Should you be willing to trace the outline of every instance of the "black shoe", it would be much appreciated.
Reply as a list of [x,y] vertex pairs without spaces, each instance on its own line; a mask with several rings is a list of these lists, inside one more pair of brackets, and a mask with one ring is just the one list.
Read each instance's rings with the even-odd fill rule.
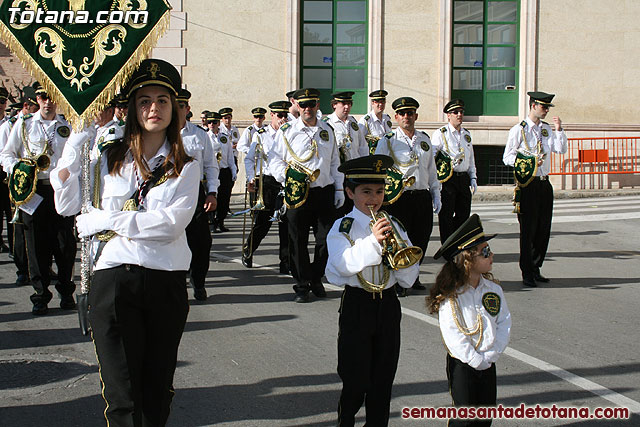
[[247,268],[252,268],[252,256],[245,256],[244,252],[243,254],[242,257],[242,264]]
[[399,284],[396,284],[395,287],[396,293],[398,297],[407,297],[408,295],[408,289],[406,288],[401,287]]
[[279,272],[280,274],[289,275],[290,273],[290,271],[288,263],[284,262],[280,262],[279,268]]
[[222,223],[220,223],[218,227],[218,228],[220,231],[221,232],[229,232],[230,230]]
[[47,314],[48,310],[48,307],[46,303],[40,302],[38,302],[33,304],[32,313],[34,315],[43,315]]
[[28,276],[24,274],[19,274],[17,277],[15,284],[17,286],[21,286],[26,285],[29,283]]
[[8,246],[3,242],[0,245],[0,253],[11,253],[11,252]]
[[66,310],[72,310],[76,308],[76,303],[72,295],[67,295],[65,296],[61,296],[60,307],[61,309]]
[[198,288],[194,289],[194,298],[199,301],[203,301],[207,300],[207,293],[205,288]]
[[534,279],[537,282],[545,283],[549,283],[550,281],[551,280],[543,276],[542,276],[539,272],[535,274]]
[[311,287],[311,291],[315,296],[319,298],[323,298],[327,296],[326,291],[321,281],[319,280],[317,281],[312,281],[310,287]]
[[421,283],[419,279],[420,278],[417,278],[412,286],[412,289],[417,290],[426,290],[426,287],[423,285]]
[[537,287],[537,285],[534,279],[530,278],[523,278],[523,285],[526,287]]
[[309,302],[309,292],[308,290],[305,290],[301,291],[296,291],[296,295],[294,299],[294,302],[299,303],[305,303]]

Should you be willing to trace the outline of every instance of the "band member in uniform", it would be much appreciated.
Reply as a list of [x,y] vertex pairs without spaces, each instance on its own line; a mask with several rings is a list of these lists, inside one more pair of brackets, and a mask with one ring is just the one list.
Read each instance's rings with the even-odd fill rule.
[[246,155],[252,142],[254,134],[259,130],[265,127],[264,123],[267,110],[261,107],[256,107],[251,110],[252,116],[253,114],[254,123],[246,128],[239,140],[237,146],[237,151],[241,152]]
[[326,269],[326,276],[330,283],[344,288],[339,313],[338,354],[338,373],[343,383],[338,410],[338,426],[354,426],[355,417],[364,401],[366,409],[366,425],[386,426],[388,422],[391,393],[400,351],[400,330],[401,310],[399,301],[393,288],[394,282],[405,288],[411,287],[419,273],[419,249],[411,264],[397,270],[390,267],[384,248],[389,246],[386,239],[401,238],[410,246],[410,241],[401,224],[390,217],[379,213],[384,197],[386,170],[394,164],[390,157],[379,155],[367,156],[344,162],[339,168],[345,175],[345,192],[354,202],[354,208],[349,214],[333,224],[327,238],[329,256]]
[[220,127],[221,114],[216,112],[211,112],[208,117],[207,121],[209,129],[208,133],[212,147],[217,158],[218,146],[221,154],[219,161],[219,182],[217,202],[217,206],[212,226],[215,233],[230,231],[224,224],[224,221],[228,215],[231,195],[233,186],[237,176],[237,168],[234,159],[234,152],[229,135],[222,131]]
[[[24,233],[30,281],[36,292],[30,297],[33,304],[32,313],[36,315],[45,315],[48,311],[48,304],[53,295],[48,288],[51,282],[50,269],[52,255],[55,260],[58,274],[56,288],[60,295],[60,308],[67,310],[76,308],[73,296],[75,285],[72,281],[72,274],[76,251],[76,241],[73,230],[74,217],[64,217],[55,212],[54,196],[49,177],[50,171],[56,166],[70,133],[69,123],[60,115],[56,114],[56,105],[40,84],[36,83],[34,87],[40,110],[32,115],[28,114],[17,120],[11,131],[9,138],[0,156],[0,160],[5,171],[11,171],[10,191],[19,211],[17,221],[24,223]],[[30,183],[37,180],[34,192]]]
[[[354,92],[337,92],[332,95],[331,105],[334,111],[333,113],[321,119],[333,129],[339,151],[340,159],[341,164],[348,160],[368,155],[369,151],[362,130],[353,116],[349,114],[353,105],[353,101],[352,97]],[[353,207],[353,201],[347,197],[344,204],[339,210],[337,215],[341,217],[350,212]]]
[[[12,246],[13,231],[10,223],[12,216],[8,189],[4,182],[7,177],[5,172],[0,170],[0,252],[7,252],[11,254],[13,253]],[[0,119],[0,132],[4,133],[1,129],[6,129],[10,131],[12,124],[10,120],[17,116],[14,116],[10,118],[4,114],[9,94],[7,89],[4,87],[0,87],[0,107],[3,113]],[[4,221],[3,217],[6,217],[7,227],[7,237],[9,244],[7,247],[1,236],[2,234]],[[1,136],[0,136],[0,152],[7,140]],[[15,122],[16,118],[12,121]]]
[[219,183],[219,167],[214,155],[212,146],[206,132],[194,124],[188,122],[186,118],[190,110],[189,101],[192,93],[185,89],[180,89],[177,98],[181,128],[180,134],[186,154],[197,160],[200,170],[200,180],[198,202],[192,219],[186,229],[187,242],[192,254],[189,271],[191,285],[194,289],[194,299],[202,301],[207,299],[207,293],[205,287],[205,280],[209,267],[210,253],[212,242],[211,234],[209,230],[207,213],[215,211],[217,204],[216,196]]
[[6,114],[6,110],[9,93],[7,89],[4,87],[0,87],[0,110],[2,113],[0,116],[0,125],[7,121],[9,117]]
[[[294,301],[303,303],[309,301],[309,291],[313,292],[316,297],[326,297],[326,292],[321,280],[326,266],[327,256],[326,236],[336,218],[336,210],[344,204],[343,174],[338,172],[339,160],[338,150],[333,133],[330,127],[317,118],[319,90],[308,88],[295,91],[294,96],[301,113],[299,119],[281,126],[277,133],[273,153],[273,168],[269,167],[277,181],[285,185],[285,202],[287,206],[287,219],[289,223],[289,259],[291,271],[296,283],[293,287],[296,294]],[[313,263],[310,262],[308,248],[309,230],[312,226],[315,234],[315,250]]]
[[[0,203],[2,206],[1,210],[7,218],[7,233],[9,253],[12,255],[17,268],[17,276],[16,285],[20,286],[28,282],[28,276],[26,252],[24,241],[24,235],[22,223],[9,223],[12,219],[11,206],[8,188],[6,184],[8,176],[6,171],[0,169]],[[39,108],[34,89],[30,86],[27,86],[22,89],[22,95],[20,101],[12,105],[20,109],[17,114],[7,119],[0,127],[0,152],[4,149],[12,128],[16,121],[26,115],[35,113]],[[0,232],[1,234],[3,225],[0,220]],[[15,241],[19,250],[15,250]],[[1,251],[5,250],[4,243]]]
[[291,122],[295,120],[300,116],[300,112],[297,106],[293,97],[295,90],[294,90],[287,92],[285,95],[287,99],[291,104],[290,109],[289,107],[288,121]]
[[390,116],[384,112],[386,105],[386,97],[389,93],[384,90],[377,90],[372,92],[368,95],[371,100],[371,109],[368,114],[361,118],[359,122],[361,128],[364,128],[365,139],[368,145],[370,154],[374,154],[379,140],[386,134],[392,131],[392,124]]
[[[166,424],[174,391],[173,382],[179,344],[189,309],[186,288],[186,276],[191,257],[184,230],[192,218],[198,198],[199,165],[185,153],[180,136],[180,122],[176,97],[180,84],[180,75],[172,65],[162,60],[148,59],[143,61],[130,78],[127,89],[131,114],[126,121],[124,139],[106,149],[106,160],[92,166],[92,186],[98,205],[76,218],[80,237],[92,236],[93,277],[88,297],[90,306],[89,317],[99,367],[103,396],[107,404],[104,414],[108,425],[129,426],[153,425],[162,427]],[[80,208],[80,165],[75,161],[55,170],[52,179],[56,188],[56,206],[62,212],[77,212]],[[79,161],[81,144],[86,137],[82,131],[68,144]]]
[[553,116],[553,128],[543,120],[553,105],[551,101],[555,95],[542,92],[528,92],[530,109],[527,119],[511,128],[505,148],[503,161],[506,165],[515,166],[515,171],[519,196],[514,197],[519,206],[518,220],[520,224],[520,258],[519,262],[524,286],[537,287],[536,282],[548,283],[549,279],[543,276],[540,270],[544,261],[550,236],[553,206],[553,188],[548,179],[550,168],[549,152],[565,154],[568,147],[567,137],[562,127],[562,121],[558,116]]
[[210,111],[208,110],[203,110],[201,113],[200,117],[201,119],[201,124],[199,125],[198,126],[203,129],[203,130],[208,131],[207,118],[210,113]]
[[[275,178],[271,166],[273,156],[276,133],[281,126],[287,122],[290,103],[286,101],[277,101],[270,104],[271,123],[254,133],[252,142],[244,161],[247,178],[248,191],[252,193],[259,193],[254,198],[263,203],[263,209],[253,210],[253,225],[249,233],[242,255],[242,263],[248,268],[252,267],[252,257],[261,242],[267,234],[273,221],[275,212],[280,210],[284,201],[280,195],[283,190],[282,186]],[[279,257],[280,261],[279,268],[281,274],[289,274],[288,224],[284,214],[278,221],[279,247]]]
[[447,114],[448,124],[435,131],[432,135],[432,143],[438,176],[441,186],[442,207],[439,213],[439,223],[440,239],[442,244],[470,215],[472,194],[477,190],[477,179],[474,152],[469,131],[462,127],[464,112],[464,102],[459,99],[453,99],[445,105],[443,112]]
[[120,126],[124,127],[128,110],[128,100],[124,94],[120,93],[116,95],[115,102],[114,119]]
[[[398,126],[394,133],[389,133],[377,143],[376,154],[386,154],[394,158],[394,167],[402,176],[398,183],[401,193],[395,195],[389,200],[385,210],[398,219],[405,227],[412,242],[423,250],[423,257],[426,252],[433,226],[433,212],[438,213],[441,207],[440,184],[437,177],[434,159],[430,140],[426,132],[415,130],[415,123],[418,117],[417,111],[419,104],[416,100],[410,97],[403,97],[395,100],[392,105]],[[412,289],[425,290],[418,277]],[[407,295],[403,288],[396,288],[402,297]]]
[[[491,274],[493,255],[487,242],[496,235],[485,235],[478,215],[474,214],[449,236],[435,255],[435,259],[444,256],[446,263],[439,273],[427,299],[427,306],[431,314],[437,313],[443,342],[447,351],[446,369],[449,389],[455,407],[495,406],[497,393],[495,363],[506,347],[510,337],[511,317],[502,289]],[[491,420],[450,419],[448,426],[491,426]]]
[[232,107],[225,107],[218,110],[221,117],[220,131],[227,135],[232,145],[233,150],[234,162],[237,169],[238,166],[237,158],[238,154],[237,146],[240,136],[239,131],[235,125],[232,125],[233,111]]

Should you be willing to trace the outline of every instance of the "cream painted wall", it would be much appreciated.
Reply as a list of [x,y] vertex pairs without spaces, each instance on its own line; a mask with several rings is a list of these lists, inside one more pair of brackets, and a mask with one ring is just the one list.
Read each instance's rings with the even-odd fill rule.
[[389,92],[387,108],[387,113],[392,114],[391,105],[392,101],[401,96],[412,96],[420,102],[419,121],[440,121],[437,105],[439,78],[439,31],[439,2],[419,0],[390,0],[384,2],[383,39],[383,52],[382,56],[383,66],[382,77],[384,89]]
[[228,2],[206,0],[188,0],[183,3],[183,9],[187,14],[187,25],[183,35],[183,42],[187,50],[186,65],[183,69],[183,80],[192,94],[191,106],[196,118],[203,109],[215,110],[228,106],[234,108],[234,121],[251,120],[250,110],[257,106],[267,107],[271,101],[284,99],[285,88],[286,14],[286,3],[282,0],[261,0],[258,8],[255,1],[243,0]]
[[554,114],[560,115],[567,123],[608,123],[617,124],[638,123],[638,96],[640,92],[640,56],[637,51],[640,40],[640,0],[562,0],[540,0],[538,71],[538,89],[556,94]]

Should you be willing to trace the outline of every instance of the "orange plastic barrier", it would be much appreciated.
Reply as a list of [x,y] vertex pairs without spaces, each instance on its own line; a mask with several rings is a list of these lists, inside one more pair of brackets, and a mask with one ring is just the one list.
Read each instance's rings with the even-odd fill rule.
[[640,137],[624,137],[620,138],[568,138],[568,152],[562,155],[551,153],[551,168],[550,175],[586,175],[609,174],[629,174],[640,173]]

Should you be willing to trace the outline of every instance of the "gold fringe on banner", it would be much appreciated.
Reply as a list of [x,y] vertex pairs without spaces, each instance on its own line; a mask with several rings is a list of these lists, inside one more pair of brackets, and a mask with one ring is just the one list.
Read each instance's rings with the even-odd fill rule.
[[79,131],[92,122],[95,118],[115,96],[118,89],[126,85],[131,75],[143,60],[148,58],[152,50],[160,39],[169,28],[171,7],[165,0],[165,2],[169,8],[160,19],[123,66],[82,114],[78,114],[65,97],[38,64],[26,51],[6,25],[0,21],[0,36],[5,44],[10,50],[21,62],[24,68],[30,73],[32,77],[39,81],[57,105],[59,113],[63,114],[74,130]]

